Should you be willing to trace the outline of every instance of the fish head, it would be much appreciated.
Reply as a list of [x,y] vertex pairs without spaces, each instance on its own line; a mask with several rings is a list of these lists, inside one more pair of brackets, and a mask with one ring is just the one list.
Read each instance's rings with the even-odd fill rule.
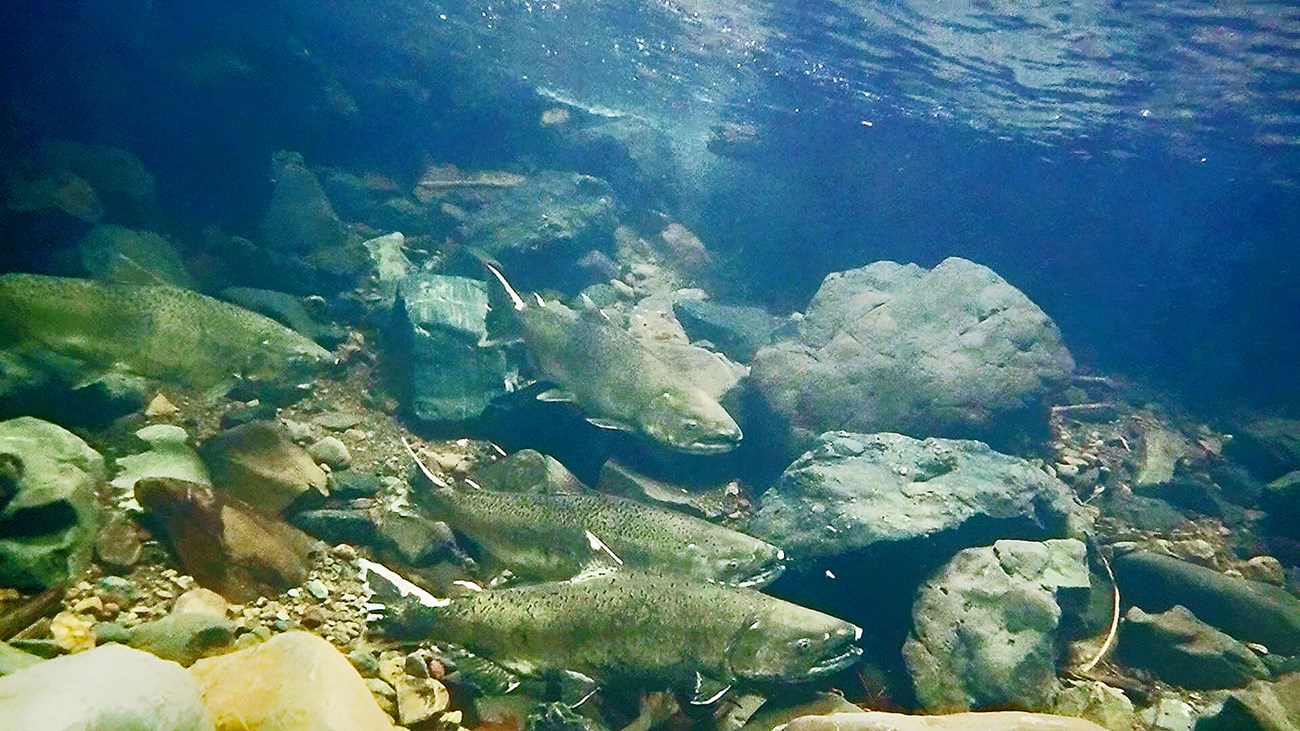
[[854,644],[862,635],[861,629],[850,623],[798,605],[777,600],[765,603],[765,610],[755,614],[751,622],[739,629],[728,651],[728,664],[733,676],[752,682],[793,683],[814,680],[847,668],[860,658],[862,650]]
[[723,583],[748,588],[760,588],[772,583],[785,569],[785,555],[782,550],[768,543],[741,533],[736,533],[728,545],[719,547],[710,558],[710,575]]
[[704,455],[725,453],[737,447],[743,438],[742,430],[728,412],[714,399],[699,389],[671,389],[663,392],[651,400],[640,415],[639,422],[644,433],[655,441],[676,451]]

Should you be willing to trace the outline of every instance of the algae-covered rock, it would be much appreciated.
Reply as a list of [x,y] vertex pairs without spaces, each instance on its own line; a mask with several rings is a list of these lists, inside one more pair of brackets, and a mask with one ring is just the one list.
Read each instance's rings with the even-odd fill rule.
[[305,632],[288,632],[274,637],[261,645],[218,657],[199,660],[189,670],[199,684],[218,731],[238,731],[287,728],[317,731],[394,731],[393,722],[380,708],[361,677],[344,656],[326,640]]
[[97,528],[96,487],[106,478],[103,458],[75,435],[56,425],[30,417],[21,417],[0,423],[0,586],[39,590],[64,582],[80,573],[90,561]]
[[[26,274],[0,274],[0,358],[24,366],[28,373],[62,383],[81,384],[107,374],[153,379],[202,390],[225,390],[239,382],[251,387],[299,384],[332,359],[329,353],[308,339],[263,316],[187,290],[172,287],[117,284]],[[8,388],[18,390],[29,384],[0,382],[0,395]]]
[[98,225],[77,244],[81,267],[92,277],[99,280],[127,284],[156,285],[169,285],[191,289],[194,283],[179,254],[169,241],[154,232],[133,230],[119,225]]
[[590,491],[563,464],[551,457],[531,449],[525,449],[514,453],[499,461],[482,467],[475,471],[475,478],[486,489],[495,491],[546,494],[581,494]]
[[0,718],[5,729],[28,731],[136,731],[160,729],[171,731],[212,731],[213,724],[200,693],[199,685],[178,664],[159,659],[146,652],[118,645],[107,645],[95,649],[47,661],[0,679]]
[[487,337],[488,296],[483,282],[466,278],[437,275],[417,274],[403,280],[394,313],[395,340],[404,373],[400,373],[404,403],[415,418],[434,424],[454,424],[479,418],[493,399],[506,393],[507,361],[501,347],[481,344]]
[[778,319],[761,308],[720,304],[706,300],[689,299],[674,304],[674,313],[692,339],[710,341],[728,356],[742,363],[748,363],[752,361],[760,348],[770,343],[780,323]]
[[1043,404],[1048,393],[1067,379],[1075,366],[1053,321],[1028,298],[988,268],[959,258],[948,258],[932,270],[885,261],[828,276],[809,305],[794,340],[781,341],[761,349],[754,361],[753,379],[797,447],[829,428],[861,432],[894,431],[916,436],[942,436],[1007,442],[1022,432],[1045,428]]
[[913,610],[914,630],[902,649],[921,705],[926,711],[946,713],[993,708],[1048,709],[1059,688],[1055,670],[1060,643],[1056,635],[1061,622],[1063,598],[1072,599],[1076,608],[1086,602],[1090,582],[1083,543],[1073,539],[1042,542],[999,541],[992,546],[962,550],[920,589]]

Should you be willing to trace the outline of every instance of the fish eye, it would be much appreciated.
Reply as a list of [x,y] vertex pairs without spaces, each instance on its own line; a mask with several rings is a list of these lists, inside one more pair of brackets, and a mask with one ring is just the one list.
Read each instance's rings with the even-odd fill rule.
[[738,561],[733,559],[728,561],[727,564],[728,568],[734,569],[738,568],[739,564]]
[[811,646],[811,641],[806,638],[802,638],[797,640],[795,644],[799,650],[808,650]]

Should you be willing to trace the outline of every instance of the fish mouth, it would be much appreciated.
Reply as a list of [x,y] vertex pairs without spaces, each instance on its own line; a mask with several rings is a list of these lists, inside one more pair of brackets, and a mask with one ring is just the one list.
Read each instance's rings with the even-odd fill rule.
[[742,588],[760,588],[766,586],[776,580],[785,570],[786,566],[781,563],[777,563],[764,567],[735,584]]
[[740,442],[740,438],[730,439],[720,439],[714,440],[698,441],[676,446],[676,450],[684,453],[698,455],[714,455],[729,452],[738,447]]
[[810,668],[807,674],[807,678],[817,678],[838,672],[856,663],[863,654],[862,648],[849,644],[841,653],[823,660]]

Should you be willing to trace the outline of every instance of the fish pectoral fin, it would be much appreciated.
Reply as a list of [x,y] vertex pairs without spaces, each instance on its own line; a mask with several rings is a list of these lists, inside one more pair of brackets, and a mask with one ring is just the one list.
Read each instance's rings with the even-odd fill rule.
[[572,709],[577,708],[586,702],[599,690],[599,686],[594,679],[582,673],[571,670],[562,670],[557,673],[554,679],[556,683],[560,700]]
[[585,421],[599,428],[603,429],[627,432],[633,432],[634,430],[631,426],[619,421],[602,417],[588,417]]
[[707,706],[715,703],[731,690],[732,684],[704,676],[697,671],[695,675],[695,685],[689,703],[696,706]]
[[550,403],[569,403],[573,402],[577,399],[573,394],[558,388],[551,388],[540,392],[535,397],[538,401]]

